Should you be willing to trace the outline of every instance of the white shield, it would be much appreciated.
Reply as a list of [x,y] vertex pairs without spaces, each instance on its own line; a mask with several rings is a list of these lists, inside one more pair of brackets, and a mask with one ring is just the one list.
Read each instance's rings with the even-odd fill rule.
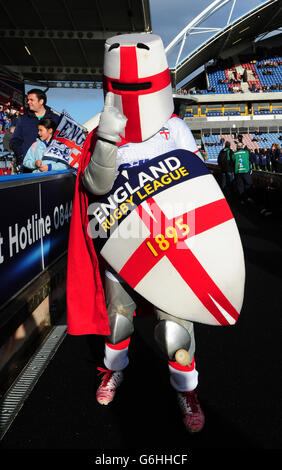
[[180,318],[212,325],[231,325],[236,323],[243,303],[245,276],[244,257],[240,238],[235,220],[219,186],[202,161],[189,151],[177,150],[156,158],[136,168],[131,168],[119,176],[111,193],[92,206],[91,213],[95,215],[96,235],[99,231],[100,238],[94,241],[96,248],[115,271],[135,290],[154,305],[168,313]]

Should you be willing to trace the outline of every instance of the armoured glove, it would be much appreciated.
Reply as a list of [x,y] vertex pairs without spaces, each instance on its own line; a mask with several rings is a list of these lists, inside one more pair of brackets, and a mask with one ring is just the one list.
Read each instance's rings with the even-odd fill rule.
[[114,95],[112,92],[108,92],[106,96],[105,101],[104,108],[101,114],[100,119],[99,126],[97,132],[97,136],[102,138],[111,142],[121,142],[120,135],[123,132],[126,125],[127,119],[124,115],[123,116],[115,106],[114,108]]

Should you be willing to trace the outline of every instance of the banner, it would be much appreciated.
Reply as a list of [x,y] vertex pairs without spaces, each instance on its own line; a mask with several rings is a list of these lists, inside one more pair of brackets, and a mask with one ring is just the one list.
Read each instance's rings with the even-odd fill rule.
[[51,143],[44,153],[44,157],[47,157],[61,160],[72,168],[77,169],[80,161],[82,150],[86,137],[84,127],[75,122],[65,109],[61,114],[61,118],[58,125]]

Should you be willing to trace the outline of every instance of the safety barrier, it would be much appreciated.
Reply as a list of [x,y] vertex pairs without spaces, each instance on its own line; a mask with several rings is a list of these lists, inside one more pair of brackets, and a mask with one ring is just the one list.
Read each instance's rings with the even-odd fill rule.
[[[10,344],[18,341],[20,333],[15,334],[20,327],[24,324],[25,336],[28,328],[32,329],[29,323],[34,325],[50,314],[51,304],[50,295],[56,303],[55,296],[65,297],[66,264],[69,230],[75,181],[75,174],[71,171],[53,171],[40,174],[25,174],[0,177],[0,280],[0,345],[2,356],[0,363],[0,370],[5,356],[9,359],[11,352],[7,350],[7,340]],[[32,316],[40,306],[39,319]]]

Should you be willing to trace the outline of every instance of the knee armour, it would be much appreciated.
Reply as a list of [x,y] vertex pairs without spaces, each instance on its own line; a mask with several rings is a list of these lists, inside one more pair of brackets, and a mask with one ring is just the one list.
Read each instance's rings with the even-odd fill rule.
[[110,313],[109,316],[109,323],[111,334],[107,338],[108,342],[114,345],[130,337],[134,330],[133,322],[125,316],[119,313]]
[[131,296],[120,282],[113,281],[106,275],[105,281],[106,287],[106,301],[111,334],[107,337],[107,341],[112,344],[115,345],[124,340],[130,337],[134,330],[133,320],[133,316],[137,306]]
[[191,343],[191,337],[188,331],[180,324],[176,322],[169,320],[161,320],[156,326],[154,332],[155,339],[161,350],[168,356],[169,360],[178,362],[182,365],[187,365],[190,363],[191,359],[188,353]]

